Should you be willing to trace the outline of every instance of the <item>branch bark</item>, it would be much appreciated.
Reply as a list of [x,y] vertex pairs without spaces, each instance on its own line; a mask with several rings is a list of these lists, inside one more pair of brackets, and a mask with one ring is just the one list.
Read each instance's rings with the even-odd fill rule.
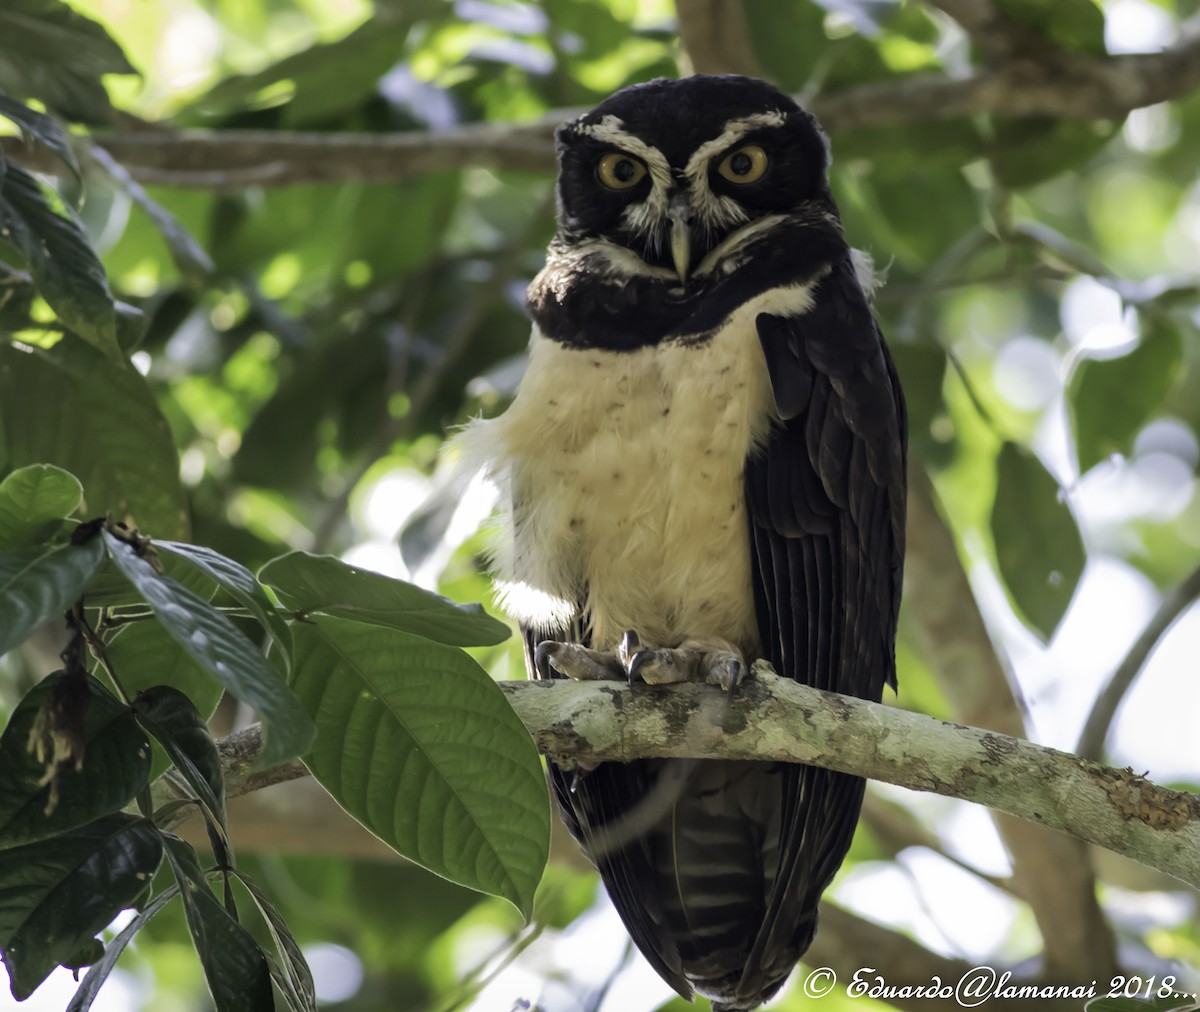
[[[241,130],[152,130],[95,136],[96,141],[143,183],[214,189],[349,181],[388,182],[423,173],[477,167],[546,173],[554,169],[553,128],[581,110],[556,110],[537,122],[511,125],[473,124],[442,131],[368,134]],[[1068,53],[1053,61],[1011,60],[960,80],[940,74],[915,75],[859,86],[813,99],[808,105],[830,133],[984,114],[1004,116],[1116,119],[1137,108],[1185,96],[1200,88],[1200,26],[1190,24],[1181,43],[1157,53],[1090,58]],[[61,166],[50,152],[6,137],[1,144],[6,157],[37,171],[61,172]],[[947,2],[942,6],[967,9],[975,5]]]
[[1189,884],[1200,887],[1200,797],[1163,788],[1131,772],[1112,769],[1020,739],[809,687],[762,671],[732,698],[712,687],[693,684],[633,689],[560,680],[500,683],[540,750],[562,765],[588,767],[600,762],[652,757],[750,759],[805,763],[978,803],[1097,844],[1160,869]]
[[[961,562],[953,535],[939,509],[934,488],[921,463],[910,461],[905,599],[908,627],[921,656],[929,664],[959,720],[1018,739],[1025,735],[1023,718],[1007,674],[990,639]],[[1052,833],[1039,826],[998,814],[995,821],[1012,859],[1014,884],[1033,911],[1044,941],[1044,976],[1072,980],[1109,975],[1116,970],[1116,949],[1112,932],[1095,896],[1095,878],[1088,850],[1079,840]]]

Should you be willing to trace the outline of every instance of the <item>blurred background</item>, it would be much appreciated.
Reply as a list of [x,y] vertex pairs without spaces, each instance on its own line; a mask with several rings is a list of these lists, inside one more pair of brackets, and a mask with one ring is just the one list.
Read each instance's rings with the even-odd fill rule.
[[[913,523],[922,525],[901,622],[899,707],[1010,731],[1074,752],[1094,703],[1114,671],[1133,668],[1082,751],[1180,788],[1200,792],[1200,580],[1200,450],[1200,83],[1190,62],[1167,66],[1155,104],[1129,111],[1120,93],[1086,88],[1091,64],[1141,69],[1135,58],[1195,39],[1197,0],[944,0],[744,0],[734,3],[651,0],[160,0],[74,0],[73,7],[106,27],[138,73],[105,75],[106,95],[78,88],[60,111],[111,136],[109,160],[88,161],[82,215],[119,297],[144,311],[150,323],[133,356],[169,425],[180,468],[160,513],[183,535],[255,567],[291,548],[326,553],[493,608],[481,556],[490,491],[455,474],[443,444],[456,424],[503,410],[521,374],[529,328],[522,297],[553,231],[553,125],[626,84],[694,69],[756,71],[796,95],[826,121],[833,147],[832,184],[851,244],[870,253],[885,280],[876,304],[908,394],[914,455],[937,493],[918,481]],[[642,962],[570,839],[557,839],[531,925],[506,903],[463,890],[393,856],[307,781],[238,799],[229,816],[241,861],[280,904],[311,962],[322,1007],[357,1012],[464,1008],[607,1012],[686,1008]],[[811,965],[880,967],[894,985],[952,978],[971,964],[1105,983],[1116,965],[1143,981],[1177,976],[1184,992],[1200,990],[1197,894],[1172,879],[1115,856],[997,826],[986,808],[873,784],[854,847],[831,891]],[[180,910],[169,907],[140,934],[93,1008],[190,1012],[209,1002]],[[1034,113],[957,95],[995,66],[1052,93]],[[106,407],[61,387],[61,410],[80,434],[104,431]],[[516,642],[474,653],[496,678],[524,677]],[[62,1010],[75,986],[62,969],[21,1009]],[[10,656],[0,706],[7,711],[34,673]],[[885,1007],[836,988],[820,1009]],[[802,968],[776,1008],[806,1008]],[[1058,89],[1081,98],[1074,118],[1052,114]],[[56,461],[84,477],[79,447],[59,447]],[[224,731],[245,717],[222,706],[213,720]],[[915,79],[935,82],[929,94],[902,90]]]

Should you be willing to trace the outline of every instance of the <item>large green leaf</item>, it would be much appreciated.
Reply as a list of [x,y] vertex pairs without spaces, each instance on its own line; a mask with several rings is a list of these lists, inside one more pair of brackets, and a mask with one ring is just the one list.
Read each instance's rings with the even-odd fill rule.
[[232,622],[207,602],[181,585],[160,574],[127,543],[105,531],[111,557],[154,609],[162,625],[192,657],[214,675],[233,694],[254,707],[262,718],[266,735],[262,757],[263,764],[275,763],[306,751],[314,734],[313,724],[305,709],[289,689],[280,674]]
[[997,6],[1001,12],[1029,31],[1031,39],[1044,38],[1065,49],[1081,52],[1097,57],[1104,56],[1106,52],[1104,37],[1105,21],[1103,10],[1092,0],[997,0]]
[[128,708],[100,688],[94,681],[81,683],[78,690],[88,694],[83,720],[82,769],[60,769],[57,776],[57,804],[47,811],[52,788],[44,779],[45,765],[30,752],[31,733],[43,708],[65,676],[57,672],[36,685],[19,703],[0,739],[0,849],[31,843],[77,827],[122,808],[147,784],[150,771],[149,742]]
[[286,660],[290,665],[292,650],[290,629],[252,573],[242,565],[206,547],[166,541],[155,541],[155,547],[160,553],[174,555],[207,575],[250,611],[269,633]]
[[38,538],[39,534],[50,533],[59,526],[56,522],[71,515],[81,503],[83,490],[79,482],[71,473],[52,465],[36,464],[19,468],[0,481],[0,551],[6,551]]
[[170,212],[150,196],[147,192],[131,175],[128,170],[98,145],[93,145],[88,152],[89,159],[101,168],[109,177],[153,223],[165,241],[182,278],[190,286],[199,288],[214,270],[211,258],[187,228]]
[[23,103],[14,100],[0,91],[0,116],[9,120],[18,126],[27,140],[31,138],[35,139],[54,153],[68,166],[78,180],[80,177],[80,169],[73,150],[63,131],[53,119],[45,114],[32,109]]
[[219,753],[202,715],[188,697],[171,686],[159,685],[140,693],[134,701],[135,720],[164,748],[174,765],[208,813],[208,817],[221,826],[225,827],[225,803],[223,777]]
[[0,555],[0,656],[20,644],[41,624],[63,614],[79,598],[91,577],[99,569],[104,557],[103,544],[96,538],[81,544],[68,544],[55,547],[33,546]]
[[1179,331],[1170,320],[1157,316],[1148,320],[1138,345],[1126,355],[1108,359],[1085,359],[1080,361],[1072,376],[1068,393],[1068,403],[1073,418],[1076,448],[1081,473],[1114,454],[1130,454],[1135,435],[1161,408],[1163,400],[1179,375],[1183,360],[1183,342]]
[[27,998],[61,961],[68,959],[144,892],[162,857],[162,846],[158,832],[146,820],[117,812],[70,832],[4,852],[0,858],[0,948],[10,975],[12,995],[19,1000]]
[[0,235],[24,257],[41,295],[67,327],[93,345],[115,362],[125,365],[118,339],[116,305],[103,268],[76,213],[60,201],[56,211],[47,191],[34,176],[18,166],[10,165],[0,187]]
[[214,895],[190,845],[170,834],[162,834],[167,856],[179,886],[187,920],[217,1012],[264,1012],[273,1008],[270,974],[265,956],[256,942]]
[[212,716],[224,691],[221,685],[206,668],[197,661],[159,621],[148,620],[131,623],[119,629],[107,644],[107,656],[123,687],[131,698],[158,685],[168,685],[182,692],[191,700],[205,720]]
[[168,903],[179,895],[179,887],[175,885],[161,892],[124,927],[105,949],[104,956],[91,966],[68,1006],[64,1012],[88,1012],[100,989],[107,980],[121,954],[137,932]]
[[354,567],[329,556],[318,556],[303,552],[292,552],[268,563],[260,572],[260,580],[273,589],[287,608],[306,613],[317,612],[405,631],[442,643],[457,646],[491,645],[504,641],[510,634],[508,627],[487,615],[479,604],[461,605],[411,584]]
[[257,72],[226,77],[179,115],[204,120],[261,103],[261,95],[284,83],[291,91],[285,107],[284,123],[291,128],[314,123],[358,107],[375,92],[380,78],[404,58],[406,37],[411,21],[426,14],[436,14],[437,0],[409,0],[400,10],[378,9],[374,17],[339,40],[318,43],[282,59]]
[[490,677],[465,652],[395,630],[323,617],[297,628],[297,661],[292,684],[319,726],[316,743],[305,759],[313,773],[347,811],[400,853],[446,878],[507,899],[528,915],[547,856],[549,817],[547,793],[539,759],[530,736]]
[[1051,639],[1070,603],[1086,562],[1083,543],[1075,520],[1055,479],[1032,453],[1008,441],[1000,450],[997,466],[997,487],[991,522],[999,572],[1019,615],[1043,640]]
[[1102,149],[1119,133],[1120,122],[1102,121],[1057,120],[1048,118],[998,119],[994,125],[994,139],[989,156],[996,179],[1009,188],[1028,187],[1080,166]]
[[87,515],[111,512],[120,520],[131,516],[142,531],[160,537],[187,537],[188,527],[186,501],[180,481],[178,455],[168,425],[146,380],[136,370],[116,364],[80,340],[67,338],[48,352],[28,352],[0,344],[0,422],[12,467],[51,462],[73,473],[83,483]]
[[58,0],[6,0],[0,7],[0,87],[15,95],[37,98],[71,118],[101,124],[110,119],[112,111],[101,77],[108,73],[136,73],[119,46],[103,27]]
[[284,918],[264,890],[242,872],[234,869],[231,873],[249,892],[265,921],[278,954],[281,973],[273,975],[288,999],[290,1008],[302,1012],[317,1012],[315,988],[311,972],[300,946]]

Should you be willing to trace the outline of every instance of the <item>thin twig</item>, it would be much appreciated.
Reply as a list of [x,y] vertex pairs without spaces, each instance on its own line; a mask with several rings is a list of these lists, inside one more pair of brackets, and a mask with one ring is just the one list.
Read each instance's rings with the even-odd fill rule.
[[1099,694],[1091,710],[1079,739],[1076,751],[1083,758],[1099,761],[1103,755],[1106,739],[1120,706],[1159,643],[1179,618],[1200,596],[1200,566],[1184,580],[1164,596],[1154,614]]

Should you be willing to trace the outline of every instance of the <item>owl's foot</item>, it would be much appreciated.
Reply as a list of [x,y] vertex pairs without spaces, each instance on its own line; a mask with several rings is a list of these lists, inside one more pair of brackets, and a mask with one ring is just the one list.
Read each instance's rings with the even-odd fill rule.
[[534,664],[539,676],[545,679],[552,678],[556,673],[577,680],[627,680],[631,686],[640,681],[653,685],[700,681],[720,686],[725,692],[731,692],[752,674],[741,653],[733,645],[721,640],[686,640],[677,648],[650,649],[643,647],[636,633],[628,630],[614,652],[597,651],[578,644],[546,640],[537,645],[534,655]]
[[649,684],[668,684],[689,681],[700,681],[720,686],[725,692],[732,692],[750,673],[741,652],[729,643],[719,640],[686,640],[677,648],[651,650],[637,648],[629,651],[627,644],[631,637],[636,645],[636,635],[627,632],[623,645],[630,655],[626,666],[631,687],[638,678]]
[[557,673],[576,680],[624,680],[627,673],[615,654],[593,650],[578,644],[548,640],[537,644],[534,655],[534,664],[539,676],[544,679],[552,678]]

